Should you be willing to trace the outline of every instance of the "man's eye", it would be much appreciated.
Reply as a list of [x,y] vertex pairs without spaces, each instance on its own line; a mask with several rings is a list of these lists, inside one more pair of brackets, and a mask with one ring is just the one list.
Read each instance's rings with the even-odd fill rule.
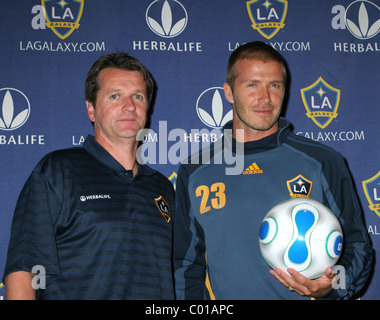
[[280,83],[273,83],[271,86],[274,88],[282,88],[282,84]]
[[136,93],[135,98],[139,100],[143,100],[144,98],[144,96],[139,94],[137,94]]
[[119,95],[117,94],[112,94],[110,97],[110,98],[116,100],[114,99],[118,99]]

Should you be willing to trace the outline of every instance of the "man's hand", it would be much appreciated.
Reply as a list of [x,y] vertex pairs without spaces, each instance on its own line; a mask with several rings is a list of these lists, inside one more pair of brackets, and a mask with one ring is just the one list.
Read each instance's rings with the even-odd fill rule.
[[304,296],[316,297],[321,296],[329,292],[332,288],[332,284],[333,278],[337,275],[332,271],[332,267],[326,269],[325,274],[315,279],[311,280],[305,277],[295,270],[291,268],[287,270],[289,274],[280,269],[270,270],[270,272],[278,281],[291,290],[296,292],[301,295]]

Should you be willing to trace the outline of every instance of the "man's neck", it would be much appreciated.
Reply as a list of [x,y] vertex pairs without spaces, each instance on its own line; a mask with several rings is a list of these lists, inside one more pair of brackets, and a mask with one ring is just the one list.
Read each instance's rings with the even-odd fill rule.
[[262,131],[250,129],[245,128],[233,127],[233,138],[238,142],[243,142],[257,141],[271,135],[279,130],[278,123],[268,130]]
[[121,143],[112,143],[97,134],[94,139],[114,158],[127,170],[132,170],[134,177],[137,173],[138,169],[138,164],[136,160],[136,154],[138,145],[138,141],[132,139],[128,140],[127,139]]

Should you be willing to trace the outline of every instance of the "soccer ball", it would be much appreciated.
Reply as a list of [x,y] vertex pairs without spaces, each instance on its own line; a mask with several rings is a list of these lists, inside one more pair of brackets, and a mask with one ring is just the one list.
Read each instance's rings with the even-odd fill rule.
[[272,208],[267,214],[263,220],[259,232],[259,242],[261,253],[268,264],[273,268],[280,268],[285,271],[289,268],[293,268],[309,279],[313,279],[325,273],[326,269],[335,265],[342,251],[343,241],[343,236],[341,227],[339,222],[335,215],[325,206],[317,201],[303,198],[296,198],[281,203]]

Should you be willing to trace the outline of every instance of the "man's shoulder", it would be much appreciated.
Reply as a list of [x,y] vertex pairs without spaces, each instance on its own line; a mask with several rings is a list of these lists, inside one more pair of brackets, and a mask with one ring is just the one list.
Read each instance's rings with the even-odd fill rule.
[[50,168],[60,166],[60,167],[70,165],[68,164],[80,161],[82,162],[84,161],[88,161],[88,157],[90,156],[83,148],[79,147],[72,147],[74,148],[61,149],[55,150],[48,153],[39,161],[35,168],[35,171],[42,172]]
[[154,180],[156,182],[155,185],[159,185],[160,187],[164,189],[168,189],[172,190],[173,189],[173,185],[171,182],[164,174],[157,170],[145,164],[141,166],[141,168],[142,174],[150,179]]
[[321,143],[305,137],[294,134],[296,133],[291,133],[287,138],[285,142],[287,145],[302,153],[303,153],[321,162],[326,162],[334,160],[342,160],[343,158],[341,154],[330,146]]

